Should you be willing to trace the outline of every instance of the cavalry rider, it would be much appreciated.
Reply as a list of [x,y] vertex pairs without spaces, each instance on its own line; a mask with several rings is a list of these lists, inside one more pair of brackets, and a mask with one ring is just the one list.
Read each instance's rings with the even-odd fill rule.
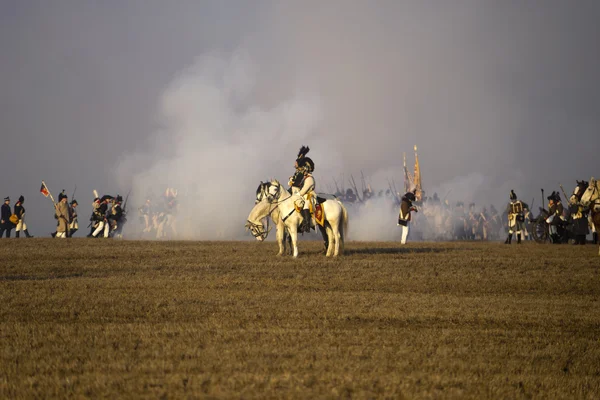
[[418,212],[418,208],[411,203],[416,200],[415,191],[411,192],[407,192],[404,196],[402,196],[397,226],[401,226],[402,231],[401,236],[401,244],[406,244],[407,237],[409,232],[409,223],[411,220],[411,212],[413,211]]
[[560,236],[558,233],[558,226],[562,221],[564,208],[561,202],[560,195],[559,193],[553,191],[551,195],[546,198],[549,200],[548,207],[549,215],[546,221],[549,225],[550,236],[553,244],[559,244],[561,240],[560,241]]
[[302,212],[303,221],[300,227],[300,232],[310,232],[311,224],[311,208],[313,207],[312,200],[314,196],[315,185],[315,181],[312,175],[314,168],[314,162],[306,156],[310,149],[306,146],[302,146],[298,154],[295,164],[296,172],[290,179],[289,183],[293,192],[294,187],[298,189],[298,191],[296,195],[301,197],[303,201]]
[[514,231],[517,235],[517,244],[521,244],[521,234],[524,229],[525,213],[525,209],[529,208],[527,204],[524,203],[517,199],[517,195],[512,189],[509,196],[510,202],[507,207],[508,221],[508,236],[504,244],[511,244]]

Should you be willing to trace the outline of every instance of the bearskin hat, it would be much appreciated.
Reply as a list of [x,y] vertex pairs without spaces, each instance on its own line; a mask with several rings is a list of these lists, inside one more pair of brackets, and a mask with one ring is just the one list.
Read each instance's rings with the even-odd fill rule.
[[25,202],[23,201],[25,200],[23,195],[21,195],[18,199],[19,202],[21,203]]
[[305,156],[297,160],[298,166],[299,169],[303,169],[311,174],[314,170],[315,166],[314,167],[314,162],[309,158]]
[[509,196],[510,200],[517,200],[517,196],[515,192],[513,191],[515,190],[511,190],[510,194]]
[[310,150],[311,149],[307,146],[301,146],[301,147],[297,156],[297,160],[298,160],[306,156],[306,155]]
[[557,198],[558,193],[554,191],[553,191],[550,196],[547,197],[548,200],[551,200],[556,202],[557,200],[558,202]]
[[122,202],[123,200],[122,196],[121,195],[117,195],[116,198],[116,202]]
[[414,193],[412,192],[407,192],[403,197],[403,198],[412,202],[413,201],[415,201],[416,197]]

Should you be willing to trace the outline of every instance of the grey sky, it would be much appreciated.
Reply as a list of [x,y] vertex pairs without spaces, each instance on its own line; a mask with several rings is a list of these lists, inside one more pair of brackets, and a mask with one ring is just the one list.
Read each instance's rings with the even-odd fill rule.
[[[0,1],[0,109],[1,159],[0,194],[14,199],[24,193],[32,233],[44,234],[54,226],[49,205],[38,192],[41,179],[45,179],[56,196],[63,187],[69,194],[76,183],[84,221],[90,211],[91,191],[124,193],[136,181],[140,195],[148,181],[139,177],[142,170],[168,171],[159,181],[180,179],[179,185],[193,185],[219,163],[234,165],[217,176],[231,185],[244,180],[243,191],[270,175],[286,180],[299,145],[310,144],[321,188],[341,171],[364,171],[380,178],[400,169],[402,153],[418,143],[426,188],[445,188],[456,182],[468,187],[471,176],[479,183],[468,196],[476,200],[504,204],[512,187],[528,201],[543,187],[555,191],[561,181],[571,191],[574,181],[597,173],[600,117],[600,50],[598,46],[600,5],[597,1],[387,1],[295,2],[221,1],[24,1]],[[262,131],[272,119],[295,127],[273,128],[272,144],[265,166],[250,168],[238,159],[246,152],[259,154],[265,150],[261,143],[243,141],[249,125]],[[222,64],[234,81],[236,101],[223,93],[210,96],[198,89],[228,90],[219,74],[211,72],[214,85],[197,84],[208,53]],[[242,133],[220,134],[206,141],[204,121],[213,118],[194,108],[196,101],[209,109],[213,99],[228,99],[210,127],[234,126]],[[159,160],[174,153],[191,161],[164,166]],[[208,165],[201,162],[211,158],[201,150],[215,148],[219,157]],[[265,115],[249,117],[248,109],[261,109]],[[262,153],[253,163],[265,159]]]

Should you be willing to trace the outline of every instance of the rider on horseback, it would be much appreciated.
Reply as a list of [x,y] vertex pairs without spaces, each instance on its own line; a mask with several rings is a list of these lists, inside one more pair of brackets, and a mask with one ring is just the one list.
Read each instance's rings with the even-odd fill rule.
[[306,156],[310,149],[306,146],[302,146],[298,154],[295,165],[296,172],[290,179],[289,184],[291,187],[292,193],[296,190],[296,194],[302,198],[302,213],[303,221],[300,227],[300,232],[310,232],[311,224],[311,218],[312,198],[314,197],[315,183],[312,173],[314,170],[314,162]]

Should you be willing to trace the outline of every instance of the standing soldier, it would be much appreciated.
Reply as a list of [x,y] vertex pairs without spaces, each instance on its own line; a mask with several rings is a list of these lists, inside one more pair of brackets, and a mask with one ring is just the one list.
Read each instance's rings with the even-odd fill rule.
[[529,207],[524,203],[517,199],[517,195],[512,189],[509,196],[510,202],[507,207],[508,221],[508,236],[504,244],[511,244],[514,231],[517,235],[517,244],[521,244],[521,234],[523,230],[524,220],[525,222],[524,214],[524,210]]
[[560,236],[558,233],[558,227],[562,220],[563,213],[564,209],[560,199],[560,194],[553,191],[551,195],[546,198],[549,200],[548,207],[549,211],[549,215],[545,222],[549,224],[549,230],[552,243],[556,244],[560,244],[561,240]]
[[73,199],[70,204],[69,211],[70,219],[69,232],[69,236],[71,236],[77,232],[78,230],[78,217],[77,210],[78,202],[74,199]]
[[25,212],[23,205],[24,201],[24,196],[21,195],[18,200],[14,207],[14,214],[18,218],[18,222],[16,225],[16,237],[19,238],[21,229],[24,232],[27,238],[32,238],[33,236],[29,234],[24,218]]
[[411,220],[411,211],[419,212],[418,211],[417,207],[412,204],[416,199],[415,193],[414,192],[409,192],[402,196],[401,201],[399,216],[397,225],[401,227],[401,244],[405,245],[408,236],[409,230],[409,224]]
[[10,234],[12,229],[13,229],[14,225],[10,220],[11,215],[10,200],[9,196],[4,198],[4,203],[1,208],[0,213],[0,239],[6,230],[6,238],[10,238]]
[[67,238],[69,226],[69,211],[68,198],[66,194],[60,192],[59,197],[59,202],[55,205],[56,214],[58,221],[58,225],[55,237],[60,238]]

